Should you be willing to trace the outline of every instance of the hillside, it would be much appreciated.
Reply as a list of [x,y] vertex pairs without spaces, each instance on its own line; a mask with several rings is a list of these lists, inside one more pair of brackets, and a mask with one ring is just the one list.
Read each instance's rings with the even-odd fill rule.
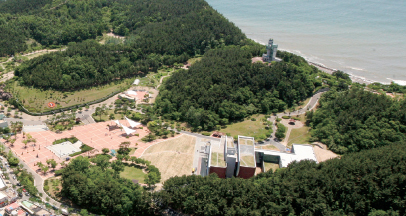
[[396,100],[384,95],[379,95],[366,91],[362,88],[352,88],[351,90],[342,92],[331,91],[327,93],[321,98],[319,107],[317,111],[308,115],[309,123],[313,130],[311,131],[314,141],[318,140],[328,145],[330,149],[338,153],[354,152],[386,145],[406,139],[406,99]]
[[[12,0],[0,3],[0,7],[9,8],[5,13],[0,13],[0,31],[8,33],[0,35],[0,56],[11,55],[23,51],[30,51],[46,47],[52,47],[69,44],[71,49],[91,49],[89,39],[95,39],[103,33],[112,30],[116,34],[125,35],[126,39],[122,42],[115,41],[102,48],[92,44],[93,50],[77,52],[72,56],[68,53],[58,53],[48,54],[37,60],[24,62],[21,68],[16,72],[16,76],[23,77],[22,84],[42,88],[62,89],[66,90],[87,87],[139,72],[145,73],[156,70],[163,65],[171,65],[184,62],[192,56],[205,53],[209,49],[233,45],[241,45],[252,44],[238,28],[214,10],[203,0],[192,1],[182,0],[169,1],[157,0],[150,1],[144,0],[118,0],[114,1],[100,0],[89,1],[73,0],[63,2],[54,0],[50,5],[38,0],[38,5],[45,5],[43,7],[26,4],[28,8],[11,10],[10,4],[16,4],[24,0]],[[104,64],[93,68],[86,64],[90,62],[95,63],[95,59],[100,57],[116,63],[124,61],[123,66],[132,73],[124,72],[117,75],[120,66],[112,67]],[[77,68],[58,68],[59,65],[67,65],[72,61]],[[82,68],[87,68],[81,75],[76,71]],[[64,81],[57,83],[55,79]],[[100,73],[96,79],[95,73]],[[74,41],[77,45],[70,45]]]
[[309,66],[303,58],[290,54],[290,60],[275,63],[270,66],[260,63],[251,64],[252,52],[241,47],[228,47],[230,48],[211,50],[206,53],[202,60],[196,63],[188,70],[179,71],[171,76],[161,88],[160,94],[156,101],[156,109],[159,114],[167,118],[179,121],[185,121],[195,128],[200,127],[205,130],[213,129],[217,125],[223,125],[235,120],[239,120],[256,113],[273,113],[280,112],[312,95],[316,87],[322,85],[321,80],[315,77],[320,73],[316,68]]

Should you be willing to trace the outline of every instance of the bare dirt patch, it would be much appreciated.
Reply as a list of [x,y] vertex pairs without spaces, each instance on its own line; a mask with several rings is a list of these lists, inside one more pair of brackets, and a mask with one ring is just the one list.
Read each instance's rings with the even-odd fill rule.
[[329,150],[320,148],[320,147],[316,145],[314,146],[313,147],[316,158],[318,162],[321,162],[338,157],[340,156],[336,154]]

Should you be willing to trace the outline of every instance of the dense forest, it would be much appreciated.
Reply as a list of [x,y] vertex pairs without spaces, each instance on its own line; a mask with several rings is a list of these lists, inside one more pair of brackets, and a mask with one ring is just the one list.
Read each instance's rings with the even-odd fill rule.
[[242,119],[254,113],[274,113],[282,111],[300,101],[304,100],[312,94],[317,86],[322,86],[321,79],[315,79],[319,72],[316,68],[309,66],[303,58],[290,54],[284,54],[289,57],[284,61],[275,63],[270,66],[260,63],[251,64],[251,52],[240,47],[227,47],[229,48],[209,50],[201,60],[196,63],[188,70],[183,70],[172,75],[164,84],[156,101],[156,109],[158,113],[166,118],[188,122],[192,127],[207,130],[211,129],[218,125],[224,125],[231,121]]
[[372,215],[406,215],[406,175],[404,171],[406,167],[406,151],[403,147],[405,143],[395,143],[388,146],[347,154],[341,157],[317,164],[312,161],[293,162],[287,168],[279,169],[275,172],[269,171],[247,180],[239,178],[221,179],[214,174],[207,177],[195,175],[169,178],[164,184],[162,190],[151,193],[128,180],[123,179],[117,174],[121,169],[114,161],[111,165],[112,169],[106,169],[105,164],[96,161],[96,165],[92,165],[87,158],[81,157],[75,158],[62,172],[63,194],[79,206],[92,212],[107,215],[145,215],[162,212],[170,208],[183,213],[197,215]]
[[[152,1],[140,0],[120,0],[112,1],[102,0],[84,1],[74,0],[59,3],[55,1],[41,8],[33,7],[31,13],[20,12],[18,18],[13,14],[0,14],[0,31],[8,33],[0,35],[0,55],[10,55],[34,47],[43,46],[64,45],[69,44],[67,52],[47,54],[39,58],[22,63],[21,69],[17,69],[15,75],[22,78],[23,84],[40,88],[50,88],[62,90],[72,90],[79,87],[84,88],[127,76],[140,72],[145,73],[156,70],[163,65],[169,65],[186,62],[191,56],[204,54],[207,50],[232,45],[244,46],[248,49],[259,54],[263,48],[250,40],[234,25],[214,10],[203,0],[194,1],[180,0],[172,1],[156,0]],[[105,45],[99,45],[88,41],[111,30],[118,34],[127,36],[123,41],[119,40]],[[10,0],[9,4],[15,3],[21,0]]]
[[[103,0],[82,1],[78,0],[62,1],[36,0],[10,0],[0,3],[0,20],[0,32],[19,32],[18,42],[14,42],[15,34],[2,34],[0,49],[0,55],[12,54],[22,51],[27,47],[20,47],[20,42],[32,38],[43,46],[68,44],[70,42],[78,42],[88,39],[94,39],[103,32],[112,31],[117,34],[128,36],[128,42],[134,50],[140,48],[143,52],[174,55],[180,55],[184,53],[191,55],[202,54],[208,49],[243,42],[246,38],[239,28],[234,25],[214,10],[203,0],[192,1],[182,0],[167,1],[163,0],[117,0],[113,1]],[[7,46],[7,41],[13,43]]]
[[214,175],[203,177],[195,175],[171,178],[164,183],[163,190],[156,194],[156,203],[161,204],[160,208],[164,209],[169,207],[187,214],[200,215],[372,215],[406,215],[406,175],[404,171],[406,167],[406,153],[404,142],[375,149],[345,155],[340,159],[334,159],[317,164],[309,161],[294,162],[284,169],[280,169],[275,172],[270,171],[247,180],[237,178],[221,179]]
[[[101,154],[96,160],[91,160],[97,165],[91,165],[89,158],[80,156],[71,161],[67,167],[63,169],[62,176],[62,184],[63,188],[61,192],[64,196],[83,208],[95,213],[106,215],[148,215],[152,210],[149,205],[150,201],[149,194],[147,194],[141,186],[119,176],[119,172],[124,170],[123,164],[119,159],[109,164],[108,159],[103,159]],[[112,169],[106,169],[111,166]]]
[[330,149],[338,153],[354,152],[386,145],[406,139],[406,99],[395,100],[385,95],[374,94],[361,88],[352,88],[351,90],[340,92],[334,91],[330,91],[324,94],[320,100],[320,106],[316,112],[310,112],[307,117],[312,128],[311,134],[314,140],[318,140],[328,145]]

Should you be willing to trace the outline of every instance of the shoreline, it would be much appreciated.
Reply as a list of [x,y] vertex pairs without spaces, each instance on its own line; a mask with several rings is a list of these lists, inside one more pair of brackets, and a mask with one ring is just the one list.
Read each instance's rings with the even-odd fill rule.
[[[281,51],[289,52],[290,53],[303,57],[308,63],[309,64],[316,67],[320,70],[329,74],[331,74],[336,71],[338,71],[337,69],[331,68],[324,65],[320,63],[316,62],[309,61],[306,57],[303,56],[292,52],[288,50],[282,49],[278,49]],[[347,74],[348,74],[352,81],[352,82],[356,82],[362,84],[366,84],[366,85],[374,83],[380,83],[385,85],[389,85],[391,82],[382,82],[374,80],[367,79],[366,77],[357,76],[352,74],[345,71],[342,71]],[[255,39],[251,38],[250,39],[262,45],[266,45],[266,44]],[[393,80],[392,82],[394,82],[397,84],[401,85],[403,84],[398,83]]]

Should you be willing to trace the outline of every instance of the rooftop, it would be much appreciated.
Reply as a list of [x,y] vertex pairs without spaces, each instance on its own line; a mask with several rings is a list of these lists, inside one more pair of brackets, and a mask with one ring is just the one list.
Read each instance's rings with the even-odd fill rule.
[[255,140],[253,137],[239,136],[238,137],[238,149],[239,157],[238,157],[240,161],[239,161],[241,166],[254,167],[256,167],[255,152],[255,148],[254,146]]
[[220,140],[221,141],[213,141],[215,140],[210,141],[211,143],[211,153],[210,157],[211,163],[210,161],[210,166],[225,167],[226,167],[225,159],[224,158],[225,140],[225,136],[222,136]]
[[317,161],[312,145],[309,145],[293,144],[292,149],[292,153],[288,153],[270,150],[262,150],[258,149],[255,151],[262,152],[266,155],[279,156],[280,158],[280,163],[281,167],[287,167],[290,163],[294,161],[309,160]]

